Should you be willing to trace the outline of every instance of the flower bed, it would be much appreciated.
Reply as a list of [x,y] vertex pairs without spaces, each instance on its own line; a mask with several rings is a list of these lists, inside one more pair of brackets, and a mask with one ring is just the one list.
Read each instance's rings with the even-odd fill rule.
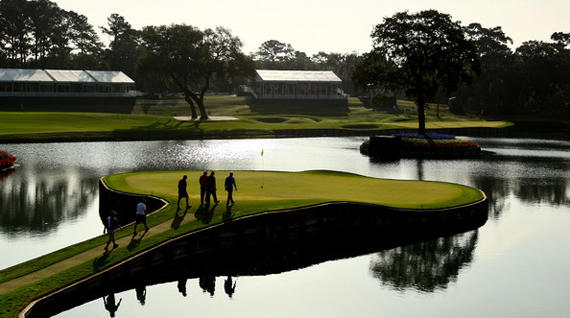
[[479,145],[475,142],[457,138],[453,135],[434,133],[429,133],[422,135],[415,133],[398,133],[391,136],[378,137],[374,137],[375,142],[368,140],[361,144],[360,149],[361,153],[375,157],[394,158],[400,157],[425,158],[467,158],[478,157],[481,151]]
[[478,144],[474,142],[461,139],[423,139],[404,137],[406,138],[401,138],[401,147],[420,148],[451,148],[474,147],[478,147]]
[[454,135],[438,133],[434,133],[430,132],[430,133],[423,134],[415,133],[395,133],[391,135],[394,136],[398,136],[402,138],[427,139],[426,138],[426,137],[432,139],[455,139]]
[[15,162],[17,158],[14,156],[5,151],[1,151],[0,149],[0,170],[8,169],[13,167],[14,163]]

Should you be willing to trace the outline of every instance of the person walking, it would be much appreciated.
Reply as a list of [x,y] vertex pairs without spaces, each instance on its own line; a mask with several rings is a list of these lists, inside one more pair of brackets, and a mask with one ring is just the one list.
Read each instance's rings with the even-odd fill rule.
[[185,174],[182,179],[179,181],[178,186],[178,194],[177,211],[181,209],[180,208],[179,205],[182,198],[186,198],[186,209],[188,209],[191,207],[188,202],[189,199],[187,191],[187,183],[186,181],[187,177]]
[[213,171],[212,170],[210,176],[208,176],[207,181],[207,191],[206,204],[209,205],[210,203],[210,196],[212,196],[214,200],[215,204],[218,204],[219,202],[217,198],[216,191],[216,185],[215,172]]
[[205,196],[207,193],[208,178],[207,174],[207,170],[204,170],[203,175],[199,177],[200,191],[201,205],[203,205]]
[[111,242],[113,243],[113,249],[117,248],[119,245],[116,243],[114,235],[115,229],[119,227],[122,229],[122,228],[119,223],[117,216],[118,213],[114,210],[112,210],[105,220],[105,226],[104,233],[107,232],[109,237],[107,243],[105,247],[105,251],[108,251],[108,247]]
[[233,206],[234,202],[232,195],[234,189],[234,187],[236,192],[237,190],[237,186],[235,180],[233,176],[233,172],[230,172],[228,177],[225,180],[225,189],[227,192],[227,204],[225,204],[229,207],[231,201],[231,206],[232,204]]
[[133,235],[137,235],[137,225],[140,223],[144,224],[145,228],[145,231],[148,231],[149,229],[146,222],[147,208],[145,202],[146,204],[146,200],[143,196],[142,201],[137,204],[136,211],[134,228],[134,232]]

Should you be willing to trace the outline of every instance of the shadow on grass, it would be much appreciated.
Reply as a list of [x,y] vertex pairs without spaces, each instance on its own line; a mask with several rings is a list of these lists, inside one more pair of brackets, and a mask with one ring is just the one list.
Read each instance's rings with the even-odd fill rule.
[[110,254],[110,250],[109,252],[105,252],[102,256],[98,257],[93,260],[93,268],[96,272],[97,271],[109,263],[109,261],[108,259]]
[[180,216],[177,210],[176,213],[173,219],[171,226],[171,228],[176,229],[177,229],[181,226],[180,225],[187,213],[190,208],[188,207],[186,207],[183,213]]
[[232,206],[226,206],[226,210],[224,214],[222,216],[222,222],[228,222],[232,220]]
[[135,249],[140,243],[148,231],[144,231],[137,239],[137,235],[133,235],[127,247],[127,250],[131,251]]
[[216,208],[217,208],[218,204],[214,204],[210,209],[210,205],[206,204],[207,205],[200,205],[196,211],[195,214],[195,218],[205,224],[209,224],[211,221]]
[[287,100],[265,101],[263,102],[250,100],[248,104],[252,112],[260,115],[281,114],[316,115],[321,116],[347,116],[349,112],[349,108],[346,101],[341,100],[335,101],[303,100]]

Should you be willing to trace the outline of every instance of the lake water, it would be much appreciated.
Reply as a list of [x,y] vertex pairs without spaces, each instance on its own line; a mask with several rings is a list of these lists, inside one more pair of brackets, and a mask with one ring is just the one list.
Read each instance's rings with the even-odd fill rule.
[[[358,148],[364,137],[325,138],[183,141],[10,144],[0,146],[19,157],[20,167],[10,176],[0,176],[0,268],[4,268],[100,234],[103,229],[99,219],[97,179],[106,174],[139,170],[187,169],[278,170],[296,171],[318,169],[346,171],[374,177],[447,181],[469,185],[484,190],[490,199],[489,221],[478,230],[355,257],[315,264],[304,268],[271,275],[231,277],[236,290],[224,290],[229,277],[224,276],[158,284],[115,294],[116,317],[191,316],[400,316],[457,317],[568,316],[570,312],[570,142],[533,139],[470,138],[494,153],[479,160],[430,160],[412,159],[378,162],[360,154]],[[107,315],[112,299],[98,299],[61,314],[57,317],[98,317]],[[190,180],[190,191],[197,191],[197,183]]]

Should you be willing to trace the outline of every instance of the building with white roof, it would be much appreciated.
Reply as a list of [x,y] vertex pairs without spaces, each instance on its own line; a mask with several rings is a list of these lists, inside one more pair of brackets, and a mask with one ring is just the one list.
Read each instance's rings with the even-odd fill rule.
[[[76,105],[68,108],[72,111],[98,111],[102,109],[108,111],[107,103],[133,105],[137,94],[134,81],[122,72],[117,71],[67,70],[43,69],[18,69],[0,68],[0,110],[50,110],[44,105]],[[106,107],[94,108],[87,105],[103,105]]]
[[346,100],[346,96],[341,89],[342,80],[332,71],[315,71],[293,70],[256,70],[256,76],[254,80],[250,82],[248,91],[255,99],[266,100],[334,100]]
[[133,95],[135,88],[135,82],[122,72],[118,71],[65,70],[43,69],[0,69],[0,96],[108,96],[119,97]]

